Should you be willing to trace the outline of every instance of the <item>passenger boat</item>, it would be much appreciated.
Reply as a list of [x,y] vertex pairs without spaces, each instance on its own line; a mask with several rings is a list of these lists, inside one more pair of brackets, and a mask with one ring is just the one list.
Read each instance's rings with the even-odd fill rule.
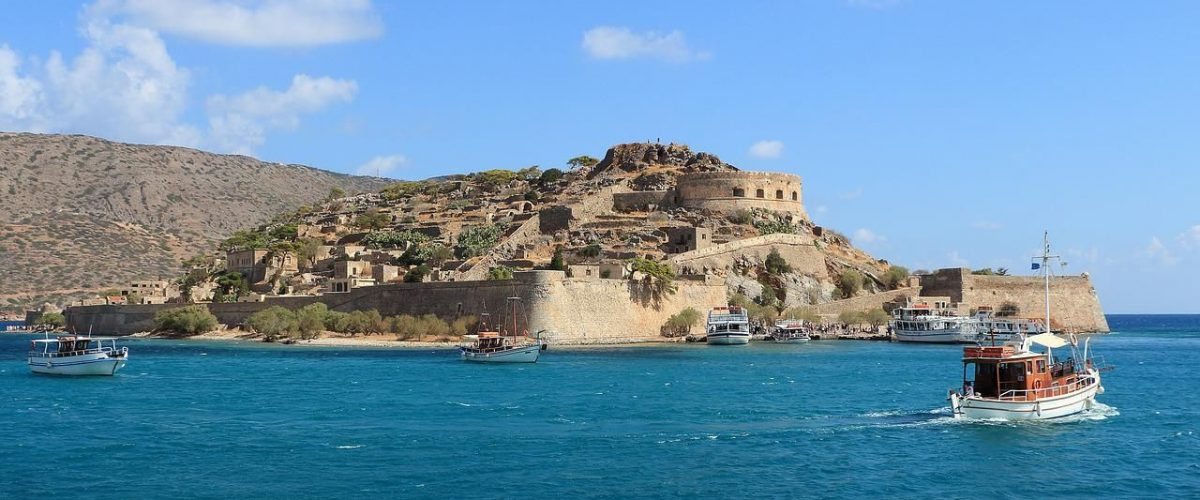
[[713,308],[709,313],[706,328],[706,343],[712,345],[743,345],[748,344],[750,340],[749,319],[746,310],[735,306]]
[[531,337],[527,329],[528,322],[524,315],[520,297],[509,297],[506,311],[507,317],[502,328],[495,328],[489,323],[490,315],[486,313],[482,314],[476,335],[466,336],[470,341],[469,345],[460,346],[461,356],[464,361],[487,363],[535,363],[539,358],[541,351],[546,350],[546,344],[537,337]]
[[789,319],[777,321],[771,335],[771,340],[777,343],[802,343],[810,341],[810,337],[807,331],[806,324],[803,320],[797,320]]
[[978,332],[978,322],[974,318],[955,315],[949,308],[934,308],[926,303],[914,303],[894,310],[890,325],[898,342],[945,343],[976,343]]
[[56,338],[39,339],[31,341],[27,363],[33,373],[60,375],[113,375],[127,363],[129,350],[125,347],[117,347],[115,338],[68,335],[63,335]]
[[1003,343],[1008,342],[1019,336],[1029,336],[1038,335],[1047,331],[1041,321],[1035,319],[1002,317],[996,315],[991,308],[986,306],[979,308],[975,316],[977,324],[977,342],[982,343]]
[[[1004,345],[965,347],[962,360],[964,367],[962,390],[951,389],[948,393],[954,418],[1029,420],[1060,418],[1088,410],[1096,404],[1095,397],[1103,393],[1100,372],[1109,369],[1092,358],[1089,347],[1090,339],[1085,342],[1081,353],[1075,336],[1071,334],[1069,342],[1051,332],[1032,335],[1017,334],[1016,339]],[[1047,236],[1040,268],[1045,269],[1046,325],[1050,324],[1049,261],[1058,257],[1050,255]],[[1068,347],[1069,356],[1056,358],[1053,350]],[[1045,351],[1035,352],[1034,346],[1040,346]]]

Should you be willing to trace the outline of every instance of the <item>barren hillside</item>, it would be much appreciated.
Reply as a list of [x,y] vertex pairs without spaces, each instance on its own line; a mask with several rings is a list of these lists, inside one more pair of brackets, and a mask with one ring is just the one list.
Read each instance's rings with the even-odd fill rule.
[[304,166],[262,162],[245,156],[219,155],[186,148],[124,144],[83,136],[0,133],[0,195],[5,203],[0,215],[0,307],[22,306],[38,302],[60,300],[135,279],[166,278],[177,274],[180,258],[207,251],[234,230],[259,224],[280,212],[295,209],[323,198],[335,186],[349,192],[374,191],[386,184],[385,180],[339,174]]

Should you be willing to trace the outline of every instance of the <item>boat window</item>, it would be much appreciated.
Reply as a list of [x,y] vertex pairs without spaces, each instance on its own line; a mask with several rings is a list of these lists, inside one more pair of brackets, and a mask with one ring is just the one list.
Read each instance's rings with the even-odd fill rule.
[[1037,373],[1045,373],[1046,371],[1046,364],[1045,360],[1038,360],[1037,363]]
[[975,376],[975,391],[986,397],[997,397],[996,369],[996,365],[991,363],[981,363],[976,365]]

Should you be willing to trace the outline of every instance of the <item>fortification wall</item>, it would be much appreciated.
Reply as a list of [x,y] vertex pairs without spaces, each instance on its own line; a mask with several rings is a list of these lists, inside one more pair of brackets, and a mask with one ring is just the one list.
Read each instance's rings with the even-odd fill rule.
[[659,207],[673,203],[674,199],[674,191],[636,191],[625,193],[613,193],[613,209],[617,211],[623,211],[644,210],[651,206],[659,206]]
[[904,303],[906,299],[916,297],[921,293],[921,287],[911,287],[879,293],[850,298],[812,306],[819,315],[835,316],[845,312],[859,312],[881,308],[892,303]]
[[747,256],[763,262],[772,249],[776,250],[797,273],[813,276],[824,277],[828,274],[825,256],[815,245],[812,237],[794,234],[778,233],[733,241],[675,255],[668,260],[679,274],[704,274],[706,270],[724,269],[733,265],[734,261]]
[[[1044,279],[1039,277],[972,275],[968,269],[944,269],[921,278],[922,296],[947,296],[972,308],[988,306],[998,310],[1003,303],[1010,302],[1018,307],[1020,316],[1038,318],[1044,316],[1045,300]],[[1051,318],[1055,327],[1077,332],[1109,332],[1109,327],[1093,284],[1088,276],[1063,276],[1051,278]]]
[[702,172],[681,175],[677,180],[676,189],[677,193],[676,200],[677,204],[684,207],[728,212],[740,209],[759,208],[795,214],[807,219],[808,217],[803,205],[801,178],[792,174],[753,172]]
[[[562,271],[517,272],[514,280],[429,283],[408,283],[359,288],[345,294],[329,294],[318,297],[285,297],[262,302],[206,304],[221,324],[239,326],[252,314],[275,305],[293,309],[318,301],[337,311],[378,310],[383,316],[433,314],[449,319],[486,310],[499,318],[508,296],[521,296],[529,316],[531,333],[544,330],[547,339],[556,344],[611,343],[662,340],[658,333],[668,317],[689,306],[701,311],[726,303],[724,282],[679,280],[677,293],[655,298],[641,284],[627,280],[602,279],[568,279]],[[69,308],[66,312],[68,324],[79,331],[87,331],[90,325],[97,334],[121,335],[154,330],[153,316],[161,310],[180,307],[177,303],[164,305],[92,306]]]

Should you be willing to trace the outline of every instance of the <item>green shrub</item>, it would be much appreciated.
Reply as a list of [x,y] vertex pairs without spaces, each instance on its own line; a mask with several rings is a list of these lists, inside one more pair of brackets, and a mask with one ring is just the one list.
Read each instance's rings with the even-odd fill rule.
[[701,315],[697,310],[691,307],[688,307],[678,313],[669,317],[666,323],[662,329],[664,335],[670,337],[675,337],[687,335],[694,326],[700,322]]
[[893,265],[888,268],[883,277],[884,283],[891,289],[895,289],[905,282],[909,276],[909,272],[908,269],[902,266]]
[[430,241],[432,239],[427,235],[413,231],[407,230],[405,231],[378,231],[367,234],[360,242],[365,246],[376,249],[398,248],[410,243],[422,244]]
[[861,273],[853,269],[845,269],[840,274],[838,282],[838,287],[842,298],[849,298],[853,297],[862,289],[864,277]]
[[458,256],[462,258],[467,258],[481,255],[485,252],[493,247],[497,244],[502,233],[502,226],[496,224],[491,225],[477,226],[465,229],[459,235],[456,242],[455,251]]
[[589,258],[594,258],[599,256],[602,251],[602,247],[598,244],[593,243],[577,251],[576,254],[582,257]]
[[41,325],[51,329],[60,329],[65,327],[66,321],[64,314],[60,312],[46,312],[39,317],[38,322]]
[[867,311],[862,315],[863,321],[875,327],[879,327],[889,322],[890,317],[888,313],[881,308],[876,308]]
[[789,273],[793,270],[786,261],[775,248],[772,248],[765,261],[765,265],[767,273],[773,276],[777,276],[783,274]]
[[677,290],[673,281],[676,277],[673,271],[668,264],[658,262],[643,258],[635,258],[630,261],[631,272],[640,272],[648,276],[648,280],[652,283],[655,291],[659,293],[673,293]]
[[863,313],[855,311],[844,311],[838,315],[838,322],[849,325],[856,325],[864,322]]
[[491,267],[488,272],[487,280],[507,280],[513,278],[513,269],[509,267],[500,265],[502,266]]
[[162,310],[156,313],[154,320],[157,330],[170,331],[187,334],[195,334],[215,330],[218,325],[217,319],[204,305],[193,305]]
[[254,331],[263,335],[268,342],[282,336],[287,336],[299,331],[298,321],[295,313],[285,308],[278,306],[273,306],[267,309],[254,313],[247,319],[247,323]]
[[358,228],[372,231],[376,231],[384,228],[392,223],[390,215],[381,212],[373,208],[360,215],[353,221],[353,225]]
[[325,324],[326,318],[330,314],[326,304],[318,302],[303,307],[296,311],[297,325],[297,331],[295,332],[300,339],[305,340],[316,338],[326,329]]
[[549,270],[559,270],[557,271],[565,270],[565,261],[563,255],[562,246],[557,246],[554,251],[552,258],[549,265]]

